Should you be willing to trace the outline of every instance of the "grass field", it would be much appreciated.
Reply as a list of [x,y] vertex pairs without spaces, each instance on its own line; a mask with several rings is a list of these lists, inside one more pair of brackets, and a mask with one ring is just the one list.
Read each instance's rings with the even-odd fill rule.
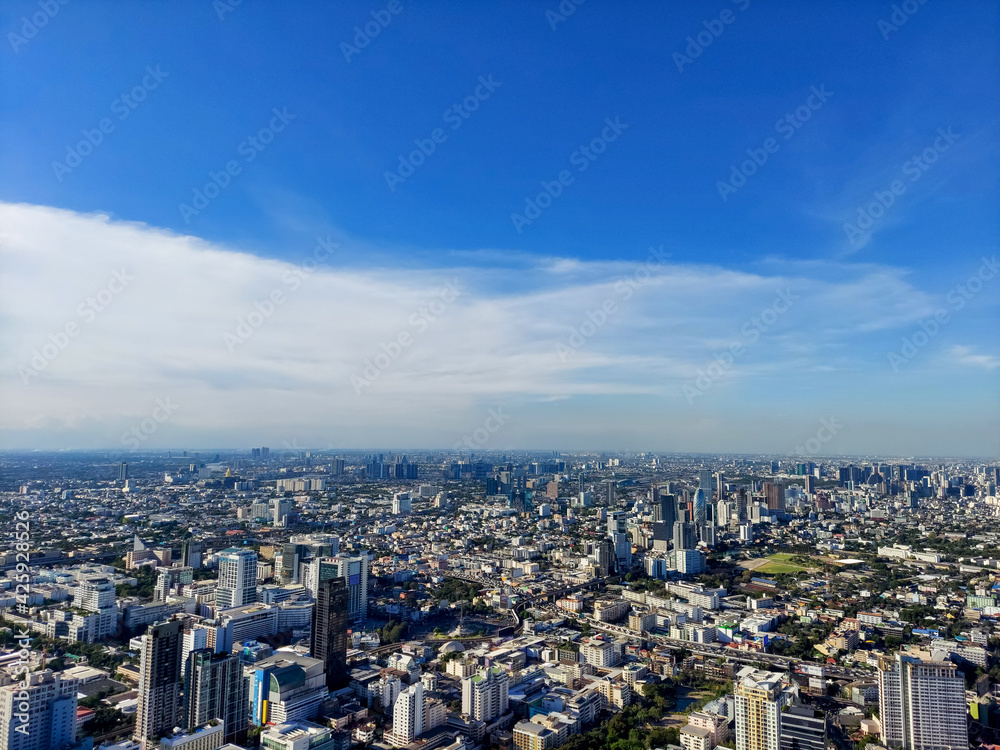
[[775,553],[766,558],[769,562],[757,568],[755,572],[759,572],[768,574],[795,573],[809,570],[809,568],[789,561],[794,555],[787,553]]

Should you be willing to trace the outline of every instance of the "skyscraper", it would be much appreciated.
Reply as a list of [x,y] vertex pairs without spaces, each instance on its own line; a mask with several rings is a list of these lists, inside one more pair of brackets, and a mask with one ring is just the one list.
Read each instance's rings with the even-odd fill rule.
[[501,667],[490,667],[462,680],[462,713],[475,720],[489,723],[506,713],[509,706],[508,690],[509,680],[507,672]]
[[782,713],[782,727],[780,741],[780,750],[826,750],[827,740],[826,719],[824,714],[810,706],[790,706]]
[[119,481],[124,481],[129,478],[128,473],[128,462],[121,462],[119,465],[118,477]]
[[706,522],[707,514],[707,498],[710,494],[710,489],[707,493],[704,489],[700,488],[695,492],[693,502],[694,522],[696,527],[700,527]]
[[395,515],[405,515],[410,513],[412,508],[410,492],[401,492],[395,493],[393,497],[392,512]]
[[196,570],[202,566],[202,562],[203,544],[186,538],[182,543],[182,565]]
[[673,542],[675,550],[695,549],[696,545],[695,532],[693,526],[689,523],[685,521],[676,521],[673,527]]
[[254,603],[256,599],[257,554],[251,550],[230,548],[219,554],[219,580],[216,596],[217,609],[226,609]]
[[347,585],[348,607],[348,617],[353,622],[364,620],[367,614],[368,570],[368,558],[365,554],[360,556],[337,555],[329,557],[316,558],[307,566],[305,586],[313,597],[317,597],[318,587],[321,580],[338,577],[344,579]]
[[741,671],[734,683],[735,703],[735,726],[736,750],[780,750],[780,740],[782,733],[782,708],[794,702],[795,694],[784,680],[784,674],[747,669]]
[[881,741],[889,747],[901,746],[907,750],[929,750],[941,748],[963,748],[968,746],[965,691],[964,679],[953,663],[925,661],[915,656],[898,653],[893,656],[880,656],[878,664],[879,694],[879,715],[882,728]]
[[149,737],[168,734],[177,723],[179,716],[182,676],[180,660],[181,652],[181,624],[178,620],[153,624],[142,637],[137,715],[133,739],[142,745]]
[[316,593],[316,604],[313,610],[311,637],[311,657],[324,661],[327,687],[332,690],[344,687],[348,681],[346,657],[347,647],[347,628],[349,616],[349,598],[347,581],[341,577],[330,577],[319,581]]
[[225,721],[223,741],[243,745],[246,740],[248,724],[248,684],[238,655],[233,654],[217,655],[209,648],[192,650],[185,665],[184,724],[189,732],[215,718]]
[[26,674],[23,679],[13,684],[0,687],[0,747],[4,750],[60,750],[75,744],[76,730],[77,690],[78,681],[47,670]]
[[768,509],[782,513],[785,511],[785,489],[783,485],[779,485],[774,483],[767,482],[762,485]]

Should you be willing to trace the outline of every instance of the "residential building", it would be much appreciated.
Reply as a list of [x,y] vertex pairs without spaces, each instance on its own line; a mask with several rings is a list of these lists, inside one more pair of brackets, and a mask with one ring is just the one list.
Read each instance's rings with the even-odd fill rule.
[[878,661],[879,695],[879,714],[882,730],[881,739],[884,744],[891,747],[901,746],[906,750],[934,750],[939,748],[968,747],[965,689],[964,678],[953,663],[925,660],[919,656],[898,653],[893,656],[881,656]]
[[0,687],[0,748],[7,750],[61,750],[75,744],[78,680],[64,677],[47,669],[39,672],[27,673],[15,683]]

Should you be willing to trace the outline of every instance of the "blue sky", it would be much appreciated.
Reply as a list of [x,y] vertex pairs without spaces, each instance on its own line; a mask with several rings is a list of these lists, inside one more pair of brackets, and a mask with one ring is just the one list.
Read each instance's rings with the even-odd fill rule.
[[[503,402],[520,415],[490,446],[790,451],[833,413],[852,425],[824,450],[848,452],[997,454],[997,280],[957,310],[945,300],[995,253],[1000,232],[997,207],[997,3],[919,3],[900,26],[889,3],[584,3],[560,20],[558,3],[407,3],[286,3],[244,2],[221,14],[214,3],[67,3],[29,39],[22,20],[40,12],[37,2],[4,5],[0,193],[20,244],[7,259],[10,286],[50,295],[54,278],[82,259],[64,294],[79,300],[119,263],[153,263],[143,249],[170,235],[176,263],[184,256],[193,272],[214,251],[240,256],[204,293],[233,295],[232,303],[192,318],[219,339],[214,313],[232,318],[268,289],[269,260],[301,265],[320,235],[340,242],[341,252],[314,277],[335,286],[347,276],[372,293],[323,321],[317,298],[285,335],[338,351],[338,365],[312,375],[339,384],[328,395],[281,407],[285,433],[316,445],[448,445],[477,426],[485,407]],[[118,445],[119,425],[141,417],[149,393],[106,405],[88,392],[103,365],[66,354],[26,387],[18,368],[74,310],[54,298],[33,314],[8,310],[10,398],[24,407],[1,428],[9,447]],[[346,413],[366,341],[377,345],[397,334],[392,301],[432,297],[456,273],[465,285],[456,316],[488,326],[468,331],[436,327],[437,347],[410,348],[379,384],[384,396]],[[306,385],[289,378],[309,367],[301,351],[283,352],[283,369],[269,368],[268,352],[232,370],[191,349],[193,364],[176,370],[124,353],[122,367],[159,374],[163,388],[191,388],[189,402],[225,395],[233,410]],[[803,293],[703,394],[684,398],[690,384],[787,283]],[[143,447],[166,440],[236,445],[254,421],[200,424],[194,415],[166,423]],[[539,361],[608,298],[621,303],[599,334],[538,381]],[[940,308],[950,313],[946,324],[896,372],[886,356]],[[23,259],[68,253],[46,221],[73,226],[92,255],[34,271]],[[648,259],[650,245],[669,255],[627,302],[613,286]],[[198,214],[180,209],[231,161],[238,172]],[[386,176],[437,130],[434,151],[391,189]],[[560,194],[528,224],[511,219],[563,172]],[[131,353],[172,324],[146,315],[136,299],[129,319],[141,321]],[[106,134],[78,166],[67,165],[67,152],[105,119]],[[193,308],[189,278],[145,292]],[[877,193],[893,203],[868,228],[847,230]],[[104,316],[74,347],[89,356],[114,329]],[[344,51],[373,15],[390,20],[362,49]],[[134,233],[134,256],[103,253],[117,230]],[[427,403],[427,413],[392,407],[390,395]],[[260,150],[246,139],[274,124],[282,126]],[[464,335],[492,343],[461,356]],[[719,189],[745,161],[746,183]],[[133,110],[120,99],[145,82]],[[360,333],[357,352],[345,342],[345,328]],[[690,59],[690,38],[712,41]],[[254,368],[263,368],[251,385],[236,385]],[[604,135],[591,159],[579,151]],[[262,441],[277,429],[260,418]],[[81,405],[66,413],[75,388]]]

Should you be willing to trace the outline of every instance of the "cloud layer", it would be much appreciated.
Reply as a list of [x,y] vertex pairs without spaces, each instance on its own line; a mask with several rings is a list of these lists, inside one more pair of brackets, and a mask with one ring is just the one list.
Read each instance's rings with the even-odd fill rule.
[[[520,447],[776,451],[802,441],[830,408],[854,409],[853,378],[863,372],[876,391],[888,387],[884,353],[897,334],[933,312],[934,299],[912,286],[900,269],[867,265],[787,264],[782,272],[751,272],[673,262],[661,248],[637,250],[635,264],[584,262],[569,258],[522,256],[513,263],[489,263],[490,253],[443,255],[458,260],[434,268],[362,267],[365,249],[316,238],[281,253],[298,263],[276,261],[135,223],[37,206],[0,204],[0,256],[5,274],[0,301],[3,412],[0,434],[4,447],[158,447],[280,445],[282,441],[306,447],[449,447],[482,426],[489,408],[503,407],[514,416],[480,450]],[[870,434],[857,432],[840,450],[870,448]],[[793,435],[754,426],[769,413],[772,426],[787,423]],[[178,407],[163,420],[158,398]]]

